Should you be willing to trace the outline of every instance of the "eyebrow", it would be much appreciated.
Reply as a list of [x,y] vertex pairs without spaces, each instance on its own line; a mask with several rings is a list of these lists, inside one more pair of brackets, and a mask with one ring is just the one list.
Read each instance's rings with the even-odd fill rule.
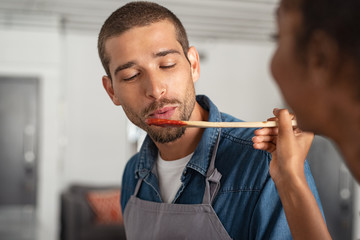
[[169,54],[182,54],[178,51],[173,49],[168,49],[170,50],[166,50],[158,52],[153,55],[156,57],[163,57]]
[[131,61],[129,62],[128,62],[117,67],[114,72],[114,75],[115,77],[118,72],[128,68],[130,68],[135,65],[135,62]]

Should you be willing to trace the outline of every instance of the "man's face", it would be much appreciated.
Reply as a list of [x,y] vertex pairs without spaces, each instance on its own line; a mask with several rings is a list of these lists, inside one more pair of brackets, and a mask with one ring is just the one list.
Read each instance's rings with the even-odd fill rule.
[[[112,81],[107,77],[103,77],[103,83],[105,88],[115,105],[121,105],[126,115],[133,123],[146,131],[154,141],[164,143],[173,141],[180,137],[185,132],[184,128],[164,128],[153,126],[148,126],[144,121],[149,118],[155,118],[189,120],[195,105],[195,96],[194,83],[198,78],[186,57],[180,44],[177,40],[174,26],[168,21],[161,21],[144,27],[136,27],[129,30],[120,35],[107,40],[105,46],[106,52],[110,60],[109,65]],[[189,59],[194,59],[190,55]]]

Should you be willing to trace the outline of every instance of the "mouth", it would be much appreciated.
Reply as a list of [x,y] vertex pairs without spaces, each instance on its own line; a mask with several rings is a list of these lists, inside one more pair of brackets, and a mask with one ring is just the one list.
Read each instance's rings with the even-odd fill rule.
[[164,107],[155,111],[148,115],[148,118],[168,119],[172,118],[171,117],[174,113],[177,107],[173,106],[167,106],[169,107]]

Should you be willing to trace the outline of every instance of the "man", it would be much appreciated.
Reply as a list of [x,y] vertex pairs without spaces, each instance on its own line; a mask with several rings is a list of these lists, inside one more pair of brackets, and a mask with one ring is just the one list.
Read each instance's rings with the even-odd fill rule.
[[[269,175],[270,156],[266,151],[255,150],[252,146],[253,129],[186,128],[165,128],[147,125],[145,120],[153,118],[212,121],[241,121],[229,115],[220,112],[207,96],[195,96],[194,84],[199,78],[199,57],[195,48],[189,46],[185,30],[177,17],[167,9],[153,3],[145,2],[132,2],[115,11],[105,22],[100,32],[98,46],[99,54],[107,75],[103,77],[103,85],[115,105],[121,106],[129,119],[136,125],[145,130],[148,134],[139,153],[133,156],[127,164],[123,175],[121,201],[127,238],[134,239],[292,239],[279,197],[274,184]],[[320,206],[318,195],[309,168],[306,162],[305,173],[310,186]]]

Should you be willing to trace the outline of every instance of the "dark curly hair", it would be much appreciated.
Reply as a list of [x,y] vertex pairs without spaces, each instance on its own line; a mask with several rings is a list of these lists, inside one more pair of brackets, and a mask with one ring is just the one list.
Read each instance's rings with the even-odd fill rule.
[[167,20],[174,24],[178,41],[181,45],[186,57],[189,47],[189,43],[185,29],[179,19],[168,9],[155,3],[143,1],[129,2],[115,11],[110,15],[101,28],[98,38],[98,53],[106,73],[111,80],[111,75],[109,69],[109,58],[106,53],[105,48],[105,42],[112,37],[117,36],[134,27],[144,26],[164,20]]
[[285,8],[299,10],[302,16],[302,22],[301,27],[296,36],[296,46],[299,58],[306,64],[305,53],[309,43],[315,32],[319,31],[323,32],[334,41],[339,50],[339,63],[338,65],[339,69],[346,66],[349,67],[348,63],[353,63],[350,67],[353,71],[347,73],[348,77],[346,80],[349,85],[352,86],[358,99],[360,99],[360,13],[360,0],[283,0],[282,4],[283,4]]
[[343,54],[351,57],[358,62],[360,61],[360,0],[301,0],[301,11],[303,15],[303,31],[300,39],[300,43],[305,44],[308,42],[312,34],[316,30],[322,30],[327,34],[337,43]]

